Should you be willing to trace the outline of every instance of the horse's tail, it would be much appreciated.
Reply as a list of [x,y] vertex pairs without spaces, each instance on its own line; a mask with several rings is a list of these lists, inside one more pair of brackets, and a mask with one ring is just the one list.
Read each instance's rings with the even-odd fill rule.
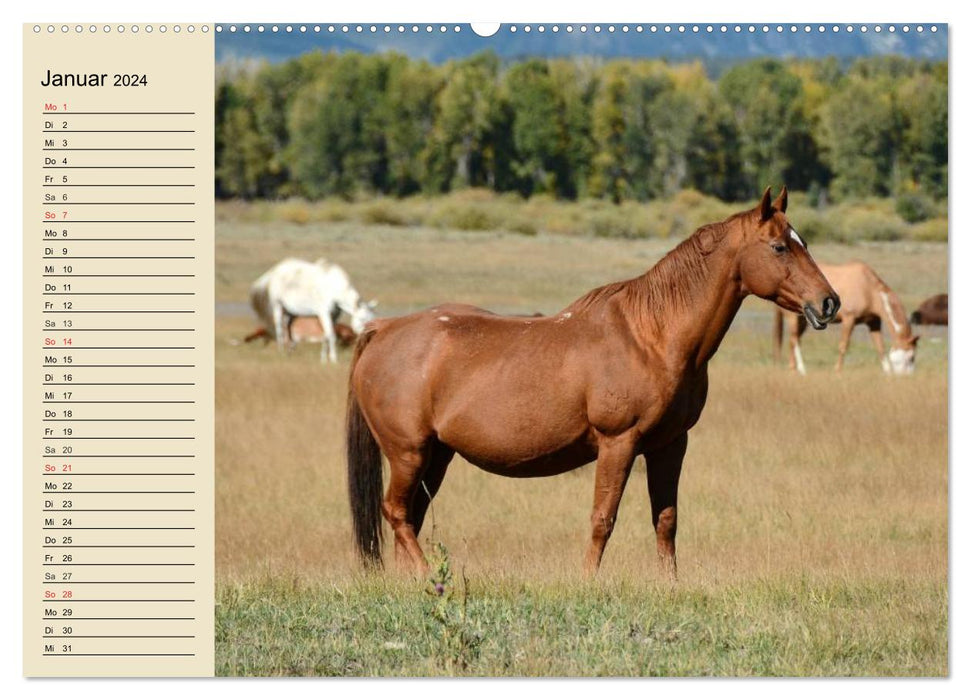
[[274,324],[272,312],[270,305],[268,285],[267,281],[261,276],[250,288],[250,304],[257,317],[265,324],[267,329],[274,329]]
[[773,349],[774,359],[776,363],[780,363],[782,359],[781,354],[783,339],[783,327],[784,319],[782,310],[777,307],[774,311],[775,315],[773,329]]
[[346,450],[349,500],[352,516],[355,541],[360,557],[366,566],[381,566],[381,508],[383,487],[382,478],[382,456],[379,446],[364,417],[353,387],[353,373],[359,358],[375,331],[369,327],[361,335],[356,345],[352,362],[348,393],[346,427]]

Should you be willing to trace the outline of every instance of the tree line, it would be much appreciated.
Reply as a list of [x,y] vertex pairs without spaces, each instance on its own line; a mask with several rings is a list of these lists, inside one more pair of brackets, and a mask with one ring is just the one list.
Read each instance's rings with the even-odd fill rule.
[[770,183],[808,192],[818,200],[914,194],[940,199],[947,195],[948,64],[892,56],[862,58],[846,64],[834,58],[806,60],[757,59],[731,66],[714,79],[699,62],[670,64],[662,60],[538,59],[504,62],[490,52],[436,66],[398,54],[312,53],[279,64],[221,65],[216,88],[216,192],[219,197],[264,198],[434,194],[473,186],[528,196],[541,193],[564,199],[596,198],[646,201],[690,188],[730,201],[748,200]]

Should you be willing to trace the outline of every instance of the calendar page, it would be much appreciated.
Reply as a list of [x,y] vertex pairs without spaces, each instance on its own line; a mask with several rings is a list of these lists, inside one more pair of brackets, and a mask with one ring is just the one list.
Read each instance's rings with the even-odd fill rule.
[[739,677],[949,676],[949,68],[947,23],[194,23],[42,22],[23,26],[23,675],[30,677]]

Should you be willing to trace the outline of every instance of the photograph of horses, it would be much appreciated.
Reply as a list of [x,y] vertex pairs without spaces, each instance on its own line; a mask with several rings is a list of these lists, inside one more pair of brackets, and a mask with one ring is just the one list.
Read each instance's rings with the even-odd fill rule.
[[465,25],[349,27],[316,25],[292,34],[225,32],[217,35],[216,136],[216,671],[225,676],[517,677],[630,676],[940,677],[948,675],[948,26],[944,25],[813,25],[792,42],[790,26],[690,26],[504,25],[487,38]]

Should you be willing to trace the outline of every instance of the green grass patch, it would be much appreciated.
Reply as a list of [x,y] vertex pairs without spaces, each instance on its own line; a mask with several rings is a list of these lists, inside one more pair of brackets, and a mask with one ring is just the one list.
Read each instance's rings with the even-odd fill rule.
[[217,675],[244,676],[939,676],[947,674],[947,593],[943,582],[891,579],[876,581],[759,580],[726,586],[645,584],[621,580],[563,583],[495,582],[475,578],[451,583],[455,594],[446,599],[430,594],[426,582],[379,574],[327,585],[275,580],[222,586],[217,591],[216,628]]

